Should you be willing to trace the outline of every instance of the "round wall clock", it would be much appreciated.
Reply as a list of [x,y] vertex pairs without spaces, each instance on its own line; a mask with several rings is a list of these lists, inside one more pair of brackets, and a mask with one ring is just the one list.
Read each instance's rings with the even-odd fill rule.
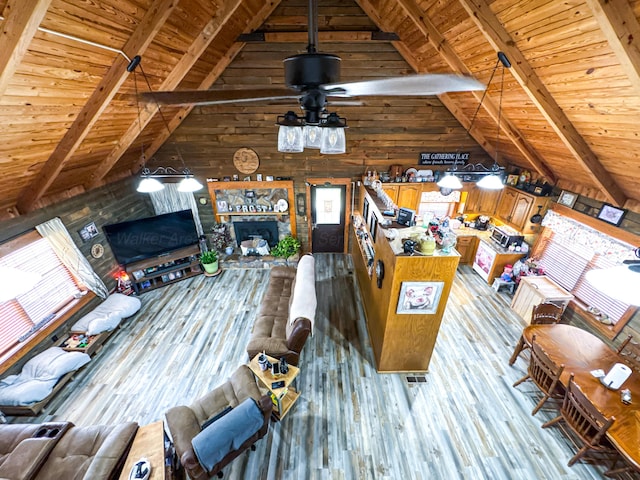
[[259,158],[256,152],[249,148],[240,148],[235,152],[233,156],[233,160],[234,164],[238,171],[244,174],[249,174],[253,173],[258,169],[259,163]]
[[101,244],[97,243],[98,244],[94,244],[91,248],[91,254],[93,258],[100,258],[103,256],[104,252],[104,248]]

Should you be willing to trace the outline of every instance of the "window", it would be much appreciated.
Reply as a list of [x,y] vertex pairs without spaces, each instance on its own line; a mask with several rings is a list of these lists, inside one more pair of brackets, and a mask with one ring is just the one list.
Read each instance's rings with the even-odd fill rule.
[[47,240],[34,233],[25,235],[30,240],[0,258],[0,268],[4,267],[6,272],[14,272],[22,274],[15,277],[8,275],[0,280],[0,285],[27,281],[21,278],[24,274],[30,274],[36,278],[31,285],[21,285],[14,298],[6,299],[0,303],[0,355],[18,347],[20,343],[55,319],[58,313],[74,302],[83,287],[60,261]]
[[535,253],[546,275],[574,295],[576,300],[588,307],[592,307],[607,315],[614,324],[626,316],[630,306],[606,296],[591,286],[585,279],[586,272],[593,269],[607,268],[617,264],[605,255],[597,253],[587,246],[574,241],[569,237],[554,232],[547,227],[542,235]]

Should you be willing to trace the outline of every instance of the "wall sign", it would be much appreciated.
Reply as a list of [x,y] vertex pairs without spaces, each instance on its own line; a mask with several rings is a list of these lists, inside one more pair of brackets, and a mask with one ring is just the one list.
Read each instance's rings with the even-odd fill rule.
[[419,165],[439,166],[458,165],[466,165],[468,162],[470,154],[469,152],[455,152],[451,153],[443,152],[423,152],[419,154]]
[[235,166],[241,173],[245,174],[249,174],[254,173],[257,169],[259,165],[259,158],[256,152],[249,148],[240,148],[234,153],[233,157],[233,161]]

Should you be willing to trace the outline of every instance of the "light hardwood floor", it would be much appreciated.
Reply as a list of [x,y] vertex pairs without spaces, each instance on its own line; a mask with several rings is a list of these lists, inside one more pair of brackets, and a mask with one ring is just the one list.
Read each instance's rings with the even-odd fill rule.
[[[554,415],[554,411],[542,409],[535,418],[529,415],[538,398],[532,385],[526,383],[515,389],[510,385],[524,374],[526,362],[520,358],[512,368],[507,363],[524,322],[510,310],[508,293],[496,293],[467,266],[459,267],[425,384],[408,384],[404,374],[377,374],[349,255],[317,255],[316,273],[318,304],[314,335],[309,338],[302,353],[298,385],[303,395],[282,423],[272,423],[268,435],[257,443],[257,451],[242,455],[223,471],[226,479],[601,479],[605,467],[582,464],[565,466],[575,449],[559,429],[541,430],[540,425]],[[36,418],[11,420],[32,422],[64,419],[83,425],[135,420],[143,425],[163,418],[163,413],[172,406],[189,403],[223,381],[230,372],[247,360],[245,349],[256,310],[267,286],[268,269],[227,269],[218,278],[197,277],[141,295],[142,310],[109,339],[103,349],[49,405],[45,413]]]

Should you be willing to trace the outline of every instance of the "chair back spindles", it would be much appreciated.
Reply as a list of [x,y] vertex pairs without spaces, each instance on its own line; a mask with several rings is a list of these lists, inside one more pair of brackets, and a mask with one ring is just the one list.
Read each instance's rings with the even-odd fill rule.
[[533,307],[532,313],[531,324],[553,324],[557,323],[561,320],[563,312],[563,308],[550,302],[544,302]]

